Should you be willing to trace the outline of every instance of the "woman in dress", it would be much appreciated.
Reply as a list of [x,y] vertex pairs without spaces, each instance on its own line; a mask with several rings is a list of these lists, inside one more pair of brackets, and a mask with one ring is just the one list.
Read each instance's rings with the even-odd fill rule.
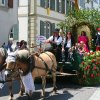
[[81,43],[81,41],[84,42],[85,46],[86,44],[85,48],[85,52],[89,52],[90,51],[89,48],[89,43],[88,45],[89,40],[87,36],[86,37],[86,32],[84,31],[82,31],[80,36],[78,38],[78,43]]

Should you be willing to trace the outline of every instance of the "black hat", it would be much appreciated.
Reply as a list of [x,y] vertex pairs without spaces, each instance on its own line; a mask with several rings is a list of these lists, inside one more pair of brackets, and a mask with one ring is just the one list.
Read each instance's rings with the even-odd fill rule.
[[53,31],[55,32],[59,32],[60,29],[57,28]]

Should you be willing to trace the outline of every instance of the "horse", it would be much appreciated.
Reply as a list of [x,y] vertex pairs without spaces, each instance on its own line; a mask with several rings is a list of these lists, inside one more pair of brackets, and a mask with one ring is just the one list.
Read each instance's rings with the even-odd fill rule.
[[[22,75],[27,75],[31,70],[31,72],[33,79],[33,80],[37,77],[41,77],[42,79],[42,94],[40,95],[45,96],[45,89],[46,81],[46,77],[50,71],[52,73],[53,81],[53,90],[56,94],[56,88],[57,90],[56,83],[56,75],[57,63],[56,58],[53,53],[47,51],[42,53],[38,55],[33,53],[31,55],[28,50],[19,50],[16,55],[16,59],[15,63],[11,61],[8,62],[6,67],[6,71],[7,70],[11,71],[11,73],[16,69],[17,69],[21,70],[22,74],[21,72]],[[18,66],[15,66],[16,65]]]
[[[7,50],[4,48],[3,47],[0,47],[0,73],[2,73],[1,75],[3,75],[3,79],[2,80],[0,80],[0,83],[4,84],[4,83],[7,83],[7,85],[9,89],[9,95],[10,95],[9,99],[12,100],[13,97],[13,92],[12,92],[12,81],[17,79],[17,80],[20,80],[19,76],[16,74],[16,77],[13,77],[13,76],[11,77],[6,76],[5,69],[6,69],[6,59],[9,55],[7,54]],[[24,88],[22,82],[21,82],[21,91],[20,91],[20,95],[21,95]],[[13,77],[13,79],[12,78]],[[10,55],[11,56],[11,55]],[[3,72],[3,73],[2,72]],[[14,75],[15,76],[15,75]]]

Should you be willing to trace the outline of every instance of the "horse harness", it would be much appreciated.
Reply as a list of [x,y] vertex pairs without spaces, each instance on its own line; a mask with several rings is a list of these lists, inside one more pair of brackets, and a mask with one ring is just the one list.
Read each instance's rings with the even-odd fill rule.
[[[24,75],[28,74],[29,71],[33,72],[31,71],[35,68],[47,71],[52,72],[50,71],[56,72],[53,70],[48,68],[48,66],[45,61],[44,61],[42,57],[38,56],[42,61],[45,66],[45,68],[42,68],[38,66],[35,66],[35,60],[32,59],[34,59],[33,55],[30,55],[29,57],[30,61],[29,65],[30,65],[29,69],[22,75]],[[52,61],[53,62],[52,58],[46,53],[44,54],[47,54],[49,56]]]

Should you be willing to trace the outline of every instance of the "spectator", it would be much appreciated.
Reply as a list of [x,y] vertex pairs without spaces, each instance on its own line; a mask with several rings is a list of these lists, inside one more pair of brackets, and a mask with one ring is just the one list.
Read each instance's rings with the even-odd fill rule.
[[20,43],[20,50],[24,49],[28,50],[27,46],[27,42],[23,40],[21,40]]
[[15,52],[17,50],[19,50],[20,46],[20,42],[16,42]]
[[84,31],[82,31],[80,36],[78,38],[78,42],[79,44],[82,40],[86,46],[86,50],[84,51],[89,52],[89,50],[90,52],[89,47],[88,41],[89,42],[87,35],[86,37],[86,32]]
[[10,40],[9,39],[6,49],[7,49],[7,53],[12,52],[13,52],[12,46],[13,42]]

